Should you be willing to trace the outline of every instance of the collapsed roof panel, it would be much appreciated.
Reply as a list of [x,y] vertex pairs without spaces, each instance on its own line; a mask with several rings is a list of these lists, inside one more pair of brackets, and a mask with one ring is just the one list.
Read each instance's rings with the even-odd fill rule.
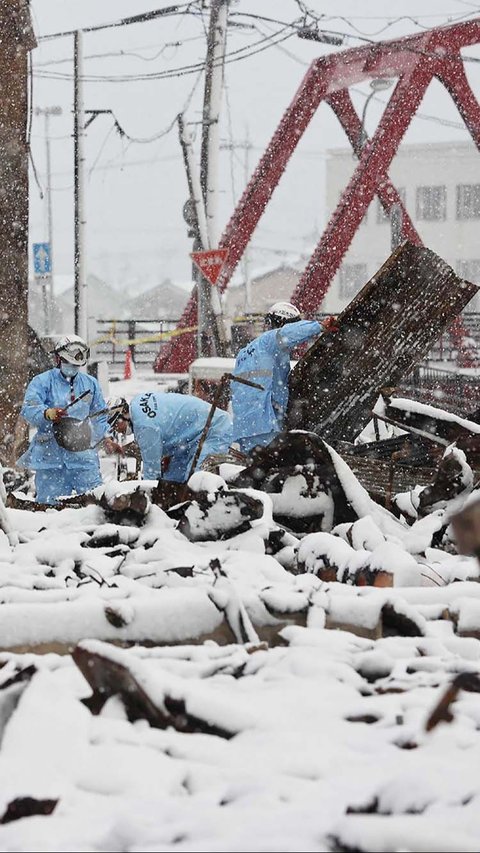
[[429,249],[406,242],[395,251],[340,315],[338,332],[322,336],[297,363],[290,376],[290,396],[287,429],[301,428],[314,431],[327,441],[337,439],[351,441],[366,425],[381,388],[397,385],[427,353],[437,339],[477,292],[478,288],[472,283],[462,280],[446,262]]

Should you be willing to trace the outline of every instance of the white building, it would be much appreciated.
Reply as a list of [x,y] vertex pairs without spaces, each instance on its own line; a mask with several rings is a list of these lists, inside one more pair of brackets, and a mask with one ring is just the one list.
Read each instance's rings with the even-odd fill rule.
[[[401,196],[412,221],[424,244],[438,254],[464,278],[480,286],[480,154],[472,143],[438,143],[400,146],[389,170],[389,177]],[[391,233],[390,224],[377,197],[375,197],[331,285],[322,305],[322,311],[338,313],[374,274],[391,252]],[[332,213],[358,162],[350,149],[331,149],[327,163],[327,203],[328,217]],[[480,310],[480,296],[476,296],[467,307],[467,311]]]

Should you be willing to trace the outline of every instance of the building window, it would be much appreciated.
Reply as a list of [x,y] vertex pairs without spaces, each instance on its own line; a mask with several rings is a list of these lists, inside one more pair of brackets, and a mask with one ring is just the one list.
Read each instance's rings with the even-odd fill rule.
[[435,221],[446,220],[446,186],[419,186],[416,191],[416,215],[418,220]]
[[345,264],[340,268],[339,279],[339,285],[340,297],[345,298],[352,298],[361,288],[366,283],[367,277],[367,265],[363,263]]
[[[386,213],[381,203],[379,198],[377,196],[376,207],[376,220],[377,224],[389,223],[390,219],[390,215]],[[401,201],[404,206],[406,205],[406,187],[399,187],[397,191]]]
[[480,218],[480,184],[461,184],[456,187],[457,196],[456,207],[457,219],[463,220]]
[[456,266],[458,275],[462,278],[475,284],[480,284],[480,259],[472,259],[468,260],[458,260]]

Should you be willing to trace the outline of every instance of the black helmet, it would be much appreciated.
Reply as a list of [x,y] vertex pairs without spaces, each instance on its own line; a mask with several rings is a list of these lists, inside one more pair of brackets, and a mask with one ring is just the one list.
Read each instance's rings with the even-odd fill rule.
[[110,399],[107,403],[108,410],[107,415],[107,422],[113,429],[119,419],[129,415],[129,405],[125,398],[121,397]]

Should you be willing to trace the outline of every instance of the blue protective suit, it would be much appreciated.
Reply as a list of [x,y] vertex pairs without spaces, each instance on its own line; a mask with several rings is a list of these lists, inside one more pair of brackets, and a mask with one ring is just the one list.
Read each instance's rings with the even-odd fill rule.
[[288,379],[290,371],[290,352],[295,346],[320,334],[323,327],[316,321],[302,321],[286,324],[282,328],[265,332],[240,350],[237,356],[233,374],[242,378],[258,383],[264,387],[262,391],[231,381],[231,392],[233,419],[233,437],[243,452],[248,452],[257,444],[266,445],[282,430],[288,402]]
[[103,438],[108,428],[106,415],[91,420],[92,436],[92,449],[76,452],[66,450],[58,445],[53,434],[53,423],[45,418],[44,413],[47,408],[63,407],[88,389],[91,394],[69,408],[67,415],[81,420],[106,406],[98,381],[94,377],[80,372],[71,379],[65,378],[59,368],[53,368],[36,376],[28,385],[20,414],[31,425],[38,428],[28,449],[17,461],[17,466],[31,469],[36,472],[36,501],[44,503],[55,503],[60,496],[70,495],[74,491],[80,494],[99,485],[102,481],[97,450],[93,446]]
[[[201,434],[210,411],[210,404],[196,397],[175,393],[147,392],[133,398],[130,404],[130,414],[134,436],[141,452],[143,463],[143,478],[151,480],[160,479],[162,457],[170,456],[170,464],[163,479],[181,482],[186,481]],[[226,452],[232,441],[232,425],[228,413],[217,408],[196,467],[197,469],[207,454]]]

